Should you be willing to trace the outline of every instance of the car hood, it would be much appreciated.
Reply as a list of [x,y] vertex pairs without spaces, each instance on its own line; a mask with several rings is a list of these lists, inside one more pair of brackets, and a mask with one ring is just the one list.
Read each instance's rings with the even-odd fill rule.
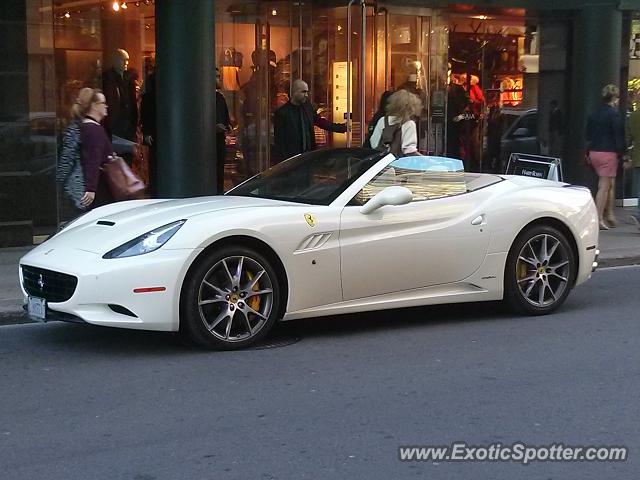
[[223,196],[211,196],[172,200],[134,201],[119,205],[113,204],[94,210],[70,225],[58,234],[46,242],[47,249],[58,245],[102,254],[153,229],[181,220],[204,214],[216,214],[225,215],[240,209],[291,206],[291,202],[245,197]]

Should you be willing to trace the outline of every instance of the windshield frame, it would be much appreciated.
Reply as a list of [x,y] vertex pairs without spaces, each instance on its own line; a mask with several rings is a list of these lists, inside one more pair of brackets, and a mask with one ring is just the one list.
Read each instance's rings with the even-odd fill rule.
[[[277,164],[270,168],[251,177],[233,188],[223,195],[228,196],[233,196],[281,201],[302,205],[325,206],[332,205],[356,184],[360,184],[362,179],[369,176],[369,174],[380,162],[390,155],[373,149],[363,148],[337,148],[330,149],[318,150],[297,155]],[[310,198],[290,196],[268,195],[252,194],[246,188],[253,188],[258,189],[268,181],[272,179],[276,181],[290,175],[298,169],[303,170],[308,163],[316,161],[321,164],[319,160],[314,160],[313,156],[320,156],[325,155],[326,161],[330,163],[332,154],[343,156],[345,159],[351,156],[366,164],[357,163],[363,168],[358,175],[357,171],[353,177],[348,177],[336,187],[335,191],[322,198]],[[312,157],[300,162],[302,155]],[[275,175],[273,170],[283,170]],[[291,163],[294,168],[287,168]],[[321,181],[315,185],[321,185]]]

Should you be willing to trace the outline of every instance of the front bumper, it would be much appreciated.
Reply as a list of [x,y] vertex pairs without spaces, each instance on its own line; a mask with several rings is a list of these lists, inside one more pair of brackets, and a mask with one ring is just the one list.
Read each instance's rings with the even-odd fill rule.
[[[29,295],[23,286],[22,265],[58,272],[77,277],[77,285],[71,297],[64,302],[47,302],[47,320],[81,321],[97,325],[146,330],[177,331],[179,327],[179,308],[180,290],[189,265],[201,250],[197,249],[182,249],[178,250],[160,249],[145,255],[120,259],[103,259],[99,254],[71,248],[61,248],[49,249],[38,247],[20,260],[20,282],[26,304]],[[139,293],[134,293],[135,289],[156,288],[164,290]]]

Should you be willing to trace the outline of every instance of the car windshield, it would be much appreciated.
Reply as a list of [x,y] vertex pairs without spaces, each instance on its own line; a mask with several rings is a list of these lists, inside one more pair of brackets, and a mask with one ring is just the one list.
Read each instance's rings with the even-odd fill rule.
[[376,150],[361,148],[344,148],[314,151],[295,156],[255,176],[225,194],[231,196],[242,196],[281,200],[314,205],[328,205],[334,200],[365,172],[386,155]]

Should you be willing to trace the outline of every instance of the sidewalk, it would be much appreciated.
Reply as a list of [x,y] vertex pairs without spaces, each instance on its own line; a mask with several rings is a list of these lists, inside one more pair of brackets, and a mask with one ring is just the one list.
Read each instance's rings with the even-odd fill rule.
[[[640,231],[629,218],[636,208],[616,208],[616,214],[618,221],[618,227],[605,231],[600,231],[599,251],[600,249],[599,267],[640,264]],[[18,260],[33,247],[0,248],[0,324],[2,324],[2,315],[16,315],[22,312],[22,296],[18,281]]]

